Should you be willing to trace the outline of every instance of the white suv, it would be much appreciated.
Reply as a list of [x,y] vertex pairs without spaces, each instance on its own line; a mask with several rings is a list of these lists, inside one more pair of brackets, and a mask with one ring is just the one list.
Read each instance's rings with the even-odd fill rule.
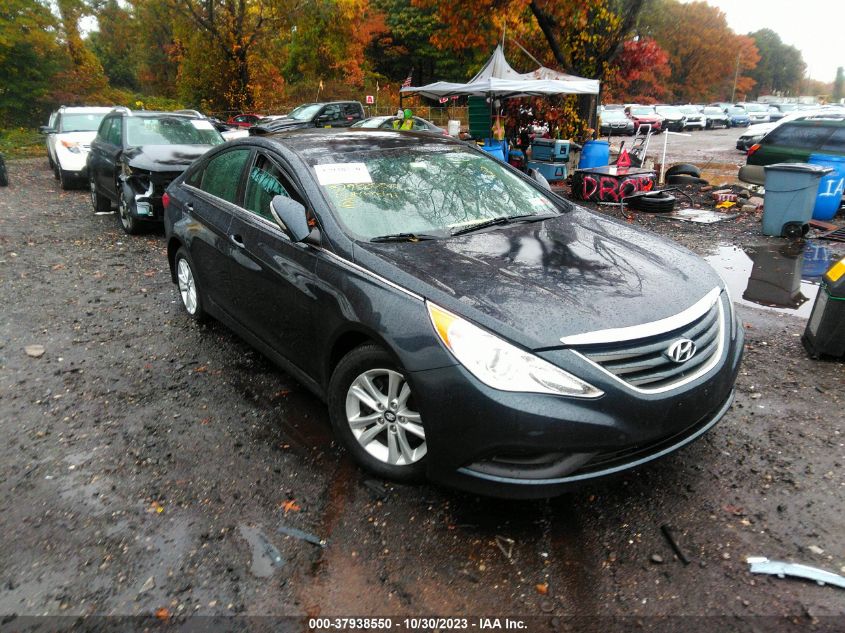
[[69,107],[63,106],[51,114],[48,125],[40,127],[40,131],[45,134],[48,153],[48,161],[63,189],[69,189],[75,186],[87,185],[86,161],[90,146],[104,117],[113,108],[107,107]]

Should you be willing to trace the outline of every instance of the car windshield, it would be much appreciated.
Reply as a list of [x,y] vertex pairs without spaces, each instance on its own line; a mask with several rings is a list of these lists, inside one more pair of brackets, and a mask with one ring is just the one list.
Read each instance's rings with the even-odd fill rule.
[[382,117],[372,117],[364,120],[352,125],[351,127],[358,128],[363,128],[374,129],[379,127],[386,121],[390,120],[390,118]]
[[767,112],[768,106],[761,104],[745,104],[744,109],[749,112]]
[[504,164],[468,148],[451,146],[416,146],[412,148],[382,149],[343,155],[319,155],[318,164],[312,164],[319,183],[327,195],[338,218],[350,233],[363,239],[394,235],[445,235],[480,223],[517,217],[542,216],[560,213],[560,208],[552,199],[508,170]]
[[223,143],[224,139],[208,120],[164,116],[162,117],[127,117],[126,134],[127,144],[131,146],[154,145],[172,145],[176,144],[195,145],[215,145]]
[[746,110],[740,107],[731,107],[727,109],[728,113],[734,115],[743,115],[747,114]]
[[720,108],[716,107],[706,107],[703,112],[706,114],[723,114],[722,110]]
[[627,119],[627,118],[622,110],[606,110],[601,114],[601,118],[607,121],[616,120],[623,120]]
[[631,113],[635,115],[654,115],[655,111],[654,107],[650,106],[638,106],[631,108]]
[[689,105],[691,106],[684,106],[678,109],[683,113],[689,115],[698,115],[702,113],[699,108]]
[[60,118],[60,132],[89,131],[97,131],[106,113],[90,114],[85,114],[79,113],[77,114],[62,114]]
[[311,120],[315,116],[322,106],[319,104],[311,104],[309,105],[304,105],[296,108],[288,114],[288,118],[290,118],[301,121]]
[[664,116],[673,117],[681,117],[683,114],[679,108],[671,106],[660,106],[656,108],[658,113]]

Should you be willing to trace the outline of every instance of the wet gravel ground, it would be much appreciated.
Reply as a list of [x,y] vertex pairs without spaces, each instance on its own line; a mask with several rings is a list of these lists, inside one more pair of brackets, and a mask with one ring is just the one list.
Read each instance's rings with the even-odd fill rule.
[[[0,465],[0,614],[18,614],[155,614],[182,617],[192,614],[365,615],[637,615],[645,628],[653,616],[789,616],[776,627],[800,628],[845,614],[842,590],[791,579],[750,575],[745,559],[749,554],[791,560],[845,573],[845,449],[843,399],[845,364],[809,361],[799,341],[805,322],[793,317],[740,306],[747,329],[747,349],[733,408],[716,428],[692,446],[632,474],[547,501],[519,502],[484,499],[431,486],[402,486],[375,481],[357,469],[331,439],[326,410],[320,402],[219,324],[195,325],[182,313],[167,270],[163,233],[124,236],[114,215],[94,216],[86,192],[62,192],[42,159],[9,162],[11,187],[0,190]],[[671,235],[704,255],[720,241],[750,239],[754,228],[749,218],[727,225],[671,227]],[[691,564],[678,561],[660,529],[669,524]],[[325,547],[279,531],[293,527],[325,540]],[[25,354],[28,344],[45,347],[40,359]],[[647,229],[664,232],[668,224],[644,219]],[[758,630],[776,630],[771,621],[759,620]]]

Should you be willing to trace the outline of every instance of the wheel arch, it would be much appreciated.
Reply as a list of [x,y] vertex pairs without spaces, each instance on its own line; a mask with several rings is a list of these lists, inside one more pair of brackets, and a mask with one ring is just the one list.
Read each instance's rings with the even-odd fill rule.
[[366,344],[374,344],[380,346],[394,359],[398,366],[403,367],[392,347],[380,335],[361,324],[350,324],[336,333],[328,347],[328,352],[324,366],[324,377],[323,384],[327,386],[336,367],[343,357],[356,348]]
[[173,283],[177,282],[175,266],[175,257],[177,252],[184,244],[180,239],[174,236],[171,236],[167,244],[167,257],[170,270],[171,279]]

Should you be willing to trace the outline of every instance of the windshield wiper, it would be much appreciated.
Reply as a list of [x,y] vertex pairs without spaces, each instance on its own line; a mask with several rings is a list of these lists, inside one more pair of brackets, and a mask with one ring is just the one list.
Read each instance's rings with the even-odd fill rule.
[[456,236],[494,226],[514,223],[517,222],[533,222],[547,219],[558,216],[556,214],[526,214],[515,216],[505,216],[477,222],[471,225],[456,229],[450,235]]
[[437,239],[441,236],[423,233],[397,233],[373,237],[368,241],[373,242],[413,242]]

